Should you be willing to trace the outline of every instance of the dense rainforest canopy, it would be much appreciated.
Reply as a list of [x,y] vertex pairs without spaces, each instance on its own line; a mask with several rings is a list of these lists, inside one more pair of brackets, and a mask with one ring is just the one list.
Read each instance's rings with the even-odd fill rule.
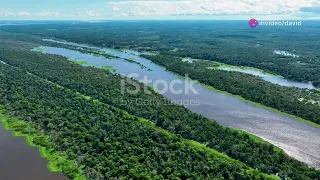
[[[126,179],[132,177],[139,179],[187,178],[214,179],[256,179],[271,178],[249,168],[253,168],[268,174],[277,174],[283,178],[289,177],[293,179],[315,179],[320,177],[320,172],[287,156],[284,152],[265,142],[257,141],[247,134],[223,127],[212,120],[193,113],[184,107],[176,105],[168,106],[163,104],[143,106],[133,106],[117,103],[118,99],[133,100],[139,97],[145,99],[156,99],[163,103],[165,98],[156,93],[147,94],[142,91],[134,95],[128,93],[121,94],[120,80],[124,78],[104,70],[91,67],[83,67],[69,61],[64,57],[29,51],[34,47],[48,44],[48,42],[42,42],[40,37],[29,35],[5,33],[1,33],[0,59],[9,65],[0,64],[1,96],[0,104],[5,105],[6,112],[28,122],[35,128],[46,133],[50,138],[51,146],[57,151],[66,151],[70,159],[83,166],[85,174],[89,177],[96,178],[122,177]],[[190,139],[206,145],[205,151],[193,146]],[[215,150],[231,157],[220,157]],[[66,175],[73,177],[73,173],[69,170]],[[128,89],[133,88],[127,84]],[[79,93],[85,95],[80,97]]]
[[[20,28],[19,26],[1,27],[2,30],[12,32],[20,32],[41,35],[46,37],[57,38],[69,41],[108,47],[135,49],[140,50],[168,52],[172,55],[176,56],[212,60],[222,62],[227,64],[253,67],[262,69],[266,71],[281,75],[288,79],[307,82],[312,81],[314,85],[320,85],[320,54],[318,50],[320,46],[319,23],[315,21],[304,21],[304,27],[269,27],[252,29],[248,28],[247,21],[177,21],[173,23],[170,21],[140,21],[132,22],[128,25],[121,21],[112,21],[103,23],[74,22],[72,25],[70,22],[60,22],[41,25],[24,26],[24,28]],[[289,54],[277,54],[273,51],[282,51]]]
[[301,117],[316,123],[320,125],[320,106],[300,101],[299,98],[306,97],[310,94],[314,94],[313,97],[319,94],[318,90],[304,90],[297,88],[284,87],[280,85],[272,84],[252,75],[245,74],[238,72],[234,72],[232,73],[221,70],[211,69],[207,69],[202,62],[183,62],[181,58],[163,54],[161,54],[156,56],[144,55],[143,56],[160,65],[165,67],[169,70],[182,75],[188,74],[193,79],[216,88],[245,98],[254,102],[258,102],[262,104],[282,111],[291,114]]
[[[4,105],[5,112],[20,119],[28,120],[29,124],[37,130],[45,133],[49,138],[50,144],[45,146],[51,146],[54,152],[66,152],[68,159],[74,161],[74,167],[62,168],[67,177],[73,178],[79,173],[78,169],[82,169],[88,178],[99,179],[119,178],[130,179],[186,179],[190,178],[211,179],[274,179],[264,174],[228,157],[206,148],[202,145],[188,141],[162,130],[146,120],[140,119],[120,110],[93,100],[89,100],[67,89],[55,85],[42,79],[29,74],[24,71],[0,63],[0,94],[2,98],[0,104]],[[43,141],[39,137],[38,144],[42,145]],[[22,129],[23,132],[29,129]]]

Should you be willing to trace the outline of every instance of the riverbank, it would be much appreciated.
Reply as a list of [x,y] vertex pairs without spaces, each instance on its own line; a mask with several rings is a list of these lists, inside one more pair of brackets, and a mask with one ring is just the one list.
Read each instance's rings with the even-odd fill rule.
[[[301,161],[313,166],[318,167],[316,160],[307,160],[311,157],[308,154],[316,155],[318,141],[313,139],[319,131],[314,127],[309,125],[295,120],[287,116],[272,112],[260,107],[247,103],[232,96],[227,97],[223,94],[213,92],[203,85],[197,84],[196,87],[201,94],[197,97],[193,97],[183,93],[180,97],[167,95],[171,100],[192,99],[197,98],[201,99],[202,106],[189,108],[192,112],[197,113],[214,120],[227,127],[234,129],[240,129],[256,135],[269,142],[281,148],[286,152],[293,148],[298,150],[290,154],[295,157]],[[139,62],[155,70],[153,73],[143,70],[137,66],[129,66],[128,62],[122,61],[99,61],[99,62],[92,60],[88,56],[88,62],[96,67],[107,66],[111,65],[117,68],[117,74],[127,74],[139,72],[139,76],[147,76],[156,81],[160,77],[169,82],[180,78],[176,73],[172,74],[165,70],[163,66],[159,66],[149,60],[135,56],[130,55],[123,53],[115,52],[119,57],[128,59],[134,57]],[[48,51],[45,53],[59,55],[66,57],[70,57],[70,53],[63,51]],[[297,138],[302,138],[298,144],[294,140]],[[310,148],[306,150],[306,145],[310,143]],[[74,55],[73,59],[77,58],[78,55]],[[257,139],[254,141],[262,141],[261,139]],[[100,96],[101,93],[96,95],[96,96]],[[107,49],[105,51],[113,51]],[[154,75],[155,71],[158,75]],[[106,95],[102,97],[108,98]],[[302,131],[306,134],[301,134]],[[299,152],[306,152],[302,154]]]
[[237,66],[226,64],[220,62],[207,60],[197,59],[184,58],[182,61],[187,62],[185,61],[192,63],[194,62],[197,66],[200,66],[206,69],[213,70],[231,71],[236,72],[257,76],[261,78],[265,81],[280,85],[286,87],[295,87],[303,89],[309,89],[311,90],[316,89],[320,90],[312,84],[312,82],[303,82],[287,79],[281,75],[270,72],[260,69],[252,67],[246,66]]
[[[276,113],[283,115],[288,116],[294,119],[299,121],[313,126],[313,127],[320,128],[320,124],[317,124],[313,122],[297,116],[283,112],[277,109],[266,106],[260,103],[254,102],[244,98],[243,97],[239,95],[235,95],[231,93],[225,91],[219,90],[212,86],[201,83],[199,84],[201,84],[207,88],[208,89],[217,92],[227,95],[235,97],[244,102],[252,104],[258,107],[260,107]],[[197,85],[199,82],[190,78],[191,77],[186,77],[176,73],[167,69],[165,70],[172,73],[173,73],[179,76],[179,79],[185,79],[191,82],[196,82]],[[261,138],[257,137],[258,138],[262,140]]]
[[[238,95],[234,95],[225,91],[217,90],[216,88],[206,85],[202,84],[205,86],[209,89],[212,90],[235,97],[236,97],[242,101],[253,104],[254,105],[271,111],[282,115],[288,116],[292,118],[301,122],[309,124],[315,127],[320,128],[320,125],[302,118],[289,114],[273,108],[271,108],[260,103],[257,103],[246,99]],[[194,81],[188,77],[184,77],[177,74],[179,76],[179,79],[187,79],[188,81],[197,82],[195,81]],[[234,66],[228,65],[221,63],[217,62],[213,62],[218,64],[221,66],[230,67],[236,67]],[[270,74],[265,72],[263,73],[277,77],[283,77],[278,75]],[[109,70],[109,66],[111,68],[112,66],[115,70],[114,66],[107,65],[103,65]],[[202,60],[210,63],[214,63],[210,61],[204,60]],[[248,69],[254,69],[256,68],[252,68],[248,67]],[[171,71],[169,72],[176,74],[176,73],[173,72]],[[55,41],[53,42],[60,43],[56,41]],[[76,45],[78,44],[74,44],[72,45]],[[118,54],[117,54],[118,56],[120,55]],[[197,61],[199,61],[198,59]]]
[[[294,108],[290,109],[290,106],[285,106],[285,108],[289,109],[288,112],[284,112],[274,108],[270,107],[261,103],[258,103],[247,99],[239,95],[235,95],[226,91],[216,89],[216,88],[206,84],[201,84],[207,88],[207,89],[212,90],[217,92],[235,97],[244,102],[249,103],[261,108],[266,109],[273,112],[290,117],[293,119],[314,126],[312,127],[320,128],[320,124],[318,124],[312,121],[310,121],[306,119],[296,115],[289,114],[290,112],[301,110],[297,108]],[[180,70],[184,68],[184,71],[174,71],[172,67],[175,67],[179,65],[179,58],[177,58],[173,61],[177,63],[171,63],[165,59],[169,57],[165,57],[163,59],[159,60],[160,57],[156,57],[148,56],[150,57],[144,56],[143,57],[148,59],[148,58],[153,62],[161,66],[166,67],[166,70],[179,76],[179,79],[182,79],[181,75],[183,75],[181,73],[186,71],[186,69],[190,71],[194,69],[188,67],[186,64],[181,64]],[[202,74],[199,70],[195,76],[192,77],[200,77]],[[207,67],[205,64],[199,64],[201,65],[196,66]],[[240,83],[236,85],[242,88],[246,88],[247,87],[242,87],[239,85]],[[289,98],[293,98],[290,96],[285,97],[289,100]],[[272,101],[270,101],[271,97],[269,100],[269,104],[272,104]],[[313,114],[309,113],[311,114],[306,114],[307,117],[307,115],[311,116]],[[169,65],[171,66],[167,68],[168,63]],[[265,86],[271,89],[270,86]],[[210,75],[208,71],[207,75]],[[304,112],[308,113],[308,110]],[[229,86],[232,85],[230,82]],[[252,96],[254,95],[256,94],[252,94]],[[250,93],[250,91],[247,92]],[[246,79],[241,79],[244,80]],[[219,82],[222,83],[224,82]],[[251,85],[253,84],[248,84]]]
[[203,85],[207,87],[209,89],[213,91],[214,91],[228,95],[235,97],[236,97],[240,100],[254,105],[271,111],[282,115],[288,116],[292,118],[301,122],[306,123],[315,127],[320,128],[320,125],[307,120],[300,117],[295,116],[281,111],[264,105],[263,104],[254,102],[246,99],[241,96],[232,94],[228,92],[219,90],[213,87],[208,85],[202,84]]
[[[263,70],[256,68],[244,66],[235,66],[222,63],[215,61],[212,62],[219,64],[217,65],[220,65],[216,68],[222,70],[224,69],[222,68],[227,68],[231,70],[235,70],[239,69],[244,70],[251,70],[259,72],[265,75],[276,77],[283,78],[284,80],[284,77],[280,75],[267,72]],[[210,68],[209,66],[208,68]]]
[[[36,132],[28,123],[19,120],[8,116],[4,116],[3,121],[7,130],[15,130],[14,136],[22,136],[26,138],[29,146],[36,147],[41,151],[41,156],[47,158],[52,164],[48,165],[48,169],[49,167],[52,172],[60,172],[69,173],[68,171],[66,172],[67,168],[71,168],[75,165],[72,161],[68,160],[67,155],[62,155],[62,153],[53,153],[53,150],[48,149],[46,145],[37,145],[40,144],[48,144],[49,142],[46,136]],[[172,139],[179,140],[183,146],[184,144],[189,146],[197,152],[202,152],[207,154],[210,160],[214,160],[217,162],[228,162],[232,164],[235,164],[244,169],[241,173],[245,173],[249,175],[255,174],[256,177],[260,177],[264,179],[268,179],[273,180],[280,179],[275,175],[271,175],[263,173],[246,165],[243,163],[213,149],[209,148],[205,145],[198,142],[182,138],[159,127],[154,123],[149,120],[131,115],[126,111],[120,110],[122,109],[115,108],[115,110],[120,111],[126,116],[132,116],[139,124],[143,125],[157,133],[162,134],[168,139]],[[103,105],[109,109],[110,105],[103,103],[88,96],[85,96],[80,93],[75,93],[79,96],[87,100],[91,100],[95,103]],[[83,180],[86,178],[80,174],[74,180]],[[2,110],[1,114],[5,114]]]
[[263,70],[257,68],[245,66],[235,66],[223,63],[216,61],[207,60],[203,59],[183,58],[182,60],[183,62],[187,62],[191,63],[195,61],[196,62],[204,62],[208,63],[207,67],[205,68],[212,69],[221,69],[226,68],[234,70],[238,69],[245,70],[251,70],[259,72],[266,75],[282,78],[284,78],[283,76],[276,74],[270,73],[272,72],[267,72]]
[[27,123],[25,121],[19,120],[17,118],[6,115],[3,106],[0,105],[0,123],[2,123],[4,130],[13,131],[12,135],[16,137],[24,137],[28,146],[38,149],[40,153],[41,157],[47,159],[48,161],[47,167],[50,172],[59,173],[64,173],[68,178],[68,174],[73,173],[71,174],[76,174],[74,180],[84,180],[86,179],[82,171],[82,167],[74,168],[74,162],[68,159],[68,157],[65,153],[56,151],[49,147],[50,142],[49,141],[49,137],[42,133],[38,132]]

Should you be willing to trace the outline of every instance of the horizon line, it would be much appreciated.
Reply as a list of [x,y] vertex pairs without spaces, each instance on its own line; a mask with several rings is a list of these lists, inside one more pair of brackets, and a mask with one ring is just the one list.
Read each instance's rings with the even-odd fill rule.
[[[103,19],[105,20],[99,19],[101,20],[95,19],[85,19],[87,20],[81,19],[83,20],[79,19],[0,19],[0,21],[182,21],[186,20],[199,21],[247,21],[251,19]],[[263,21],[320,21],[320,19],[261,19]],[[258,18],[254,18],[258,20],[259,20]]]

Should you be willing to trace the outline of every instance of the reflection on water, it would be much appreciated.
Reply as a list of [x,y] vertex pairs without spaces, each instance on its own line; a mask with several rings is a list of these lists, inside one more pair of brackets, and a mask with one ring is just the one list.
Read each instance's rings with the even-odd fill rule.
[[12,131],[5,131],[0,123],[0,179],[3,180],[66,180],[68,179],[59,173],[51,173],[47,168],[47,160],[40,157],[40,154],[37,148],[33,148],[28,146],[24,137],[12,137]]
[[[187,107],[192,111],[213,119],[217,121],[221,124],[230,127],[243,130],[256,135],[278,146],[286,151],[291,156],[316,168],[320,168],[320,138],[320,129],[293,119],[291,117],[279,114],[254,105],[249,103],[244,102],[235,97],[210,90],[203,85],[195,83],[194,87],[199,94],[187,93],[176,94],[168,91],[162,95],[172,100],[177,101],[185,100],[190,101],[200,101],[200,105]],[[130,53],[109,49],[99,48],[120,58],[116,59],[107,59],[103,57],[95,57],[90,54],[82,54],[76,51],[52,47],[47,47],[43,52],[45,53],[65,56],[75,60],[79,58],[88,62],[88,65],[100,67],[105,66],[112,66],[116,69],[116,73],[128,75],[133,72],[140,75],[133,78],[137,80],[142,80],[145,76],[153,82],[157,80],[161,79],[169,83],[180,78],[179,76],[173,73],[169,72],[163,67],[157,65],[148,60],[135,55],[140,53]],[[138,62],[153,70],[149,71],[140,67],[139,65],[128,62],[122,59],[129,59],[133,58]],[[87,47],[87,45],[80,45],[73,43],[55,41],[55,42],[77,46]],[[180,84],[176,84],[174,89],[184,89],[186,82]],[[152,83],[147,84],[151,85]]]
[[275,76],[270,74],[264,73],[262,71],[251,69],[236,68],[232,67],[232,68],[227,67],[223,67],[218,69],[229,71],[233,71],[245,73],[261,77],[266,81],[283,86],[290,87],[294,87],[312,89],[317,89],[310,83],[305,83],[288,80],[283,78],[284,77]]

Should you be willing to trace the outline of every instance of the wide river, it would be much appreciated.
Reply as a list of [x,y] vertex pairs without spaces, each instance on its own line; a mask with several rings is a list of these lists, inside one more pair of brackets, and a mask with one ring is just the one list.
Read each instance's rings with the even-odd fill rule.
[[[191,105],[186,107],[192,111],[213,119],[225,126],[242,130],[254,134],[283,149],[289,155],[316,168],[320,168],[320,133],[320,129],[313,126],[294,119],[289,116],[276,113],[271,111],[240,100],[235,97],[210,90],[205,86],[201,84],[194,84],[193,87],[197,92],[174,93],[173,91],[168,91],[161,93],[166,97],[177,102],[183,101],[185,103],[192,101],[198,101],[201,105]],[[114,55],[120,58],[113,59],[109,59],[102,57],[97,57],[90,54],[83,54],[77,51],[54,47],[45,47],[44,53],[59,55],[67,57],[79,61],[87,61],[87,65],[99,67],[106,66],[112,66],[116,69],[115,73],[131,76],[137,80],[141,80],[147,77],[151,81],[146,84],[152,86],[156,82],[160,80],[169,84],[180,79],[179,75],[169,72],[163,67],[159,66],[144,58],[139,57],[139,53],[131,50],[121,51],[110,49],[91,47]],[[184,80],[181,84],[177,83],[174,87],[175,90],[185,90],[185,85],[191,82]],[[58,43],[81,47],[90,47],[87,45],[83,45],[61,41],[45,40]],[[141,66],[135,63],[130,63],[123,59],[134,59],[148,68],[141,68]],[[165,85],[159,85],[157,89],[162,90]],[[148,71],[149,67],[152,71]]]
[[12,137],[12,131],[5,131],[0,123],[0,179],[3,180],[68,180],[60,173],[51,173],[47,168],[47,160],[40,157],[39,149],[33,148],[28,146],[24,137]]

